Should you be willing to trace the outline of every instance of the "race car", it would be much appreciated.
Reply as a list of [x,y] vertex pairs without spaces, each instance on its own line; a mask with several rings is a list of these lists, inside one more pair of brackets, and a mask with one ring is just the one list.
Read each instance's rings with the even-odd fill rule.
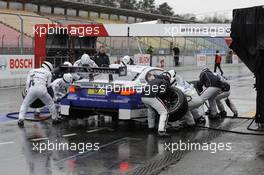
[[[127,76],[121,76],[114,74],[109,75],[104,73],[94,74],[92,79],[83,79],[75,82],[70,86],[68,94],[61,101],[61,115],[65,117],[74,117],[72,118],[86,117],[97,114],[101,114],[111,116],[119,120],[128,120],[141,118],[145,118],[147,115],[147,109],[141,100],[141,95],[142,89],[146,86],[147,82],[146,78],[147,74],[159,75],[165,71],[160,68],[147,66],[133,65],[126,65],[127,72]],[[185,114],[188,108],[187,100],[183,92],[179,89],[175,87],[172,87],[170,98],[168,101],[167,106],[170,112],[170,121],[174,121],[177,120]],[[120,66],[119,64],[112,64],[109,68],[116,68]]]

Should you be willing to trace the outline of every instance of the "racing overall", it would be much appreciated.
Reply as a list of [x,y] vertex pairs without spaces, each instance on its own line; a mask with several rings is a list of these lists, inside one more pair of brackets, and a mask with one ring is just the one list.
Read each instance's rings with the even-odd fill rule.
[[238,112],[233,102],[228,98],[230,95],[230,85],[229,85],[224,77],[218,74],[214,73],[216,75],[219,77],[223,84],[222,90],[219,93],[215,99],[216,101],[217,106],[220,112],[226,111],[225,110],[225,108],[222,102],[221,103],[222,98],[223,100],[224,98],[227,105],[234,114],[237,114]]
[[[98,66],[91,58],[88,64],[89,67],[98,67]],[[80,67],[84,65],[82,64],[80,59],[76,61],[73,65],[74,66],[79,66]]]
[[[216,101],[215,99],[216,97],[219,93],[221,91],[222,83],[219,77],[215,75],[208,69],[202,71],[200,75],[199,80],[197,84],[197,89],[201,92],[200,96],[202,99],[204,104],[208,99],[212,117],[217,115]],[[207,87],[206,88],[203,92],[203,86]]]
[[168,119],[168,110],[165,104],[161,99],[162,98],[164,99],[165,94],[166,96],[166,92],[170,86],[170,81],[168,77],[164,75],[156,75],[154,79],[148,82],[147,88],[143,89],[142,97],[142,101],[148,108],[148,127],[150,128],[154,128],[155,126],[155,117],[156,115],[155,110],[159,115],[160,117],[159,122],[158,131],[166,131],[166,127]]
[[51,87],[52,87],[54,93],[54,97],[53,99],[56,105],[57,112],[60,112],[60,109],[59,104],[62,98],[67,94],[69,86],[70,86],[70,84],[66,82],[65,81],[63,78],[59,78],[57,79],[51,83]]
[[19,120],[23,120],[29,107],[36,99],[40,99],[48,108],[52,116],[52,119],[57,119],[57,113],[55,107],[55,105],[51,97],[47,91],[47,87],[50,87],[52,76],[51,72],[43,68],[37,68],[39,69],[34,69],[29,72],[26,83],[27,94],[24,99],[20,108],[19,116]]
[[[201,109],[203,104],[203,101],[200,96],[199,97],[195,89],[193,89],[193,86],[192,86],[181,77],[180,76],[176,76],[176,81],[174,85],[178,88],[187,96],[188,104],[188,110],[186,114],[183,117],[187,125],[194,125],[195,123],[195,119],[200,118],[201,115],[203,115],[203,109]],[[188,97],[189,95],[190,99]]]
[[[87,76],[87,73],[84,74],[80,73],[79,73],[75,72],[77,73],[72,73],[72,74],[74,81],[79,80],[85,78],[89,78],[87,79],[91,78],[89,77],[91,74]],[[96,63],[95,63],[91,58],[88,64],[89,65],[84,65],[88,67],[93,67],[97,68],[98,67]],[[85,66],[81,63],[81,59],[77,60],[73,65],[73,66],[77,66],[80,67]]]

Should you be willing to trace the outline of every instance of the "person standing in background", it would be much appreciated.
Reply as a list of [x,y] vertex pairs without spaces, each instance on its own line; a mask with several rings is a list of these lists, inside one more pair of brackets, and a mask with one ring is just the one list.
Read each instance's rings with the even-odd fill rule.
[[221,68],[221,63],[222,59],[221,55],[218,50],[216,51],[215,60],[214,71],[215,73],[217,68],[220,70],[221,74],[222,77],[223,73],[223,72]]
[[99,67],[109,67],[110,63],[109,57],[106,53],[106,48],[104,46],[100,46],[99,51],[99,52],[95,54],[93,59],[94,61],[98,66]]
[[175,46],[171,49],[173,50],[173,54],[175,66],[178,66],[179,64],[179,57],[180,51],[178,47]]
[[150,66],[152,66],[152,56],[154,51],[152,46],[151,45],[147,48],[146,53],[149,54],[150,54]]

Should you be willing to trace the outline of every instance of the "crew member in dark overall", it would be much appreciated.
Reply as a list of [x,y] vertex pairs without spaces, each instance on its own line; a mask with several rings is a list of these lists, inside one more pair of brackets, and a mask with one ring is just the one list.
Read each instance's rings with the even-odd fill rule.
[[160,118],[159,117],[158,135],[162,137],[170,136],[166,133],[166,127],[169,115],[168,114],[168,110],[165,104],[161,99],[166,99],[166,95],[171,85],[172,78],[169,72],[167,72],[167,73],[159,75],[148,74],[147,77],[148,83],[143,90],[142,97],[142,101],[148,108],[148,125],[149,129],[154,129],[155,125],[155,118],[156,114],[155,111],[159,114]]

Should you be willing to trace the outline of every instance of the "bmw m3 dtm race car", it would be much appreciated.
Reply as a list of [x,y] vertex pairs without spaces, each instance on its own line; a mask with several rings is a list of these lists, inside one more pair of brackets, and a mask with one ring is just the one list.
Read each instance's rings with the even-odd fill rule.
[[[126,65],[126,76],[120,76],[120,72],[117,71],[113,73],[113,71],[107,72],[108,69],[116,69],[121,66],[118,64],[113,64],[108,68],[102,68],[105,70],[100,73],[93,72],[93,77],[88,79],[83,79],[76,81],[70,86],[68,94],[61,101],[61,115],[65,117],[86,117],[97,114],[108,115],[120,120],[129,120],[147,117],[147,109],[141,100],[141,93],[143,89],[147,84],[147,80],[146,78],[148,74],[158,75],[164,72],[164,70],[160,68],[147,66],[135,65]],[[178,84],[171,89],[170,99],[167,100],[167,104],[170,114],[169,121],[175,121],[184,115],[188,108],[187,98],[184,94],[197,96],[197,92],[193,86],[189,84],[177,75]],[[94,68],[95,70],[99,68]]]

